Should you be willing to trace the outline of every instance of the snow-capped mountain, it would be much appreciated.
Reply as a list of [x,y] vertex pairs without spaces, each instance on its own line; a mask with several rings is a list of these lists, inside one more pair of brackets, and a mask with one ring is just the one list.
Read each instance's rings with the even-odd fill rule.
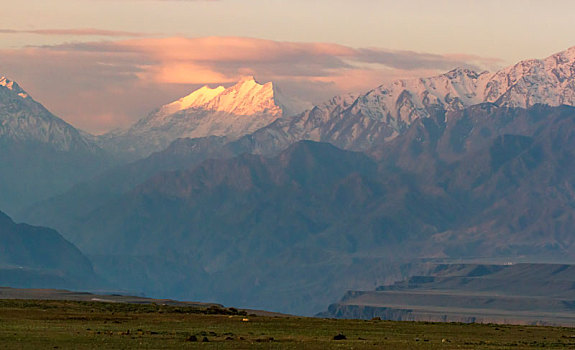
[[387,85],[383,85],[358,98],[352,109],[352,113],[362,113],[376,119],[389,118],[397,132],[403,124],[410,124],[416,117],[429,117],[433,109],[438,108],[448,111],[461,109],[473,105],[485,102],[493,103],[499,106],[528,108],[538,103],[553,106],[564,104],[575,105],[575,47],[541,60],[535,59],[523,61],[494,73],[485,72],[479,73],[469,69],[458,68],[444,74],[430,78],[399,80]]
[[14,81],[1,77],[0,85],[0,209],[13,213],[25,206],[49,197],[65,190],[80,181],[86,180],[111,164],[111,159],[84,133],[57,117],[36,101]]
[[473,105],[486,102],[502,107],[517,107],[528,108],[536,104],[544,104],[552,106],[564,105],[575,105],[575,47],[543,59],[533,59],[523,61],[494,73],[484,72],[479,73],[469,69],[459,68],[434,77],[426,78],[398,80],[381,86],[359,96],[345,96],[337,97],[325,103],[294,117],[280,119],[240,141],[245,149],[248,143],[255,153],[274,153],[299,140],[308,140],[328,142],[345,149],[366,150],[376,144],[388,141],[403,133],[412,122],[419,118],[425,118],[464,108]]
[[80,131],[51,113],[43,106],[35,100],[15,82],[4,77],[0,77],[0,141],[14,143],[31,142],[43,144],[59,151],[72,151],[95,152],[101,151],[97,146],[82,135]]
[[179,138],[195,138],[211,136],[225,136],[231,141],[265,126],[281,117],[290,115],[303,111],[307,105],[292,100],[283,96],[272,82],[261,85],[252,77],[245,77],[234,86],[227,88],[220,86],[213,88],[205,86],[178,100],[163,106],[138,122],[126,131],[105,135],[102,139],[104,145],[112,148],[119,152],[126,152],[138,155],[145,155],[165,148],[173,141]]

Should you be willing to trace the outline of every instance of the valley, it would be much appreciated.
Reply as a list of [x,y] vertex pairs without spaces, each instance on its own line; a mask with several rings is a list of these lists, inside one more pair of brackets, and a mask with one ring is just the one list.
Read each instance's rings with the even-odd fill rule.
[[[570,315],[559,321],[546,314],[543,321],[532,314],[547,309],[569,314],[572,289],[566,289],[560,301],[531,300],[532,295],[512,294],[513,301],[499,296],[497,287],[485,295],[467,294],[463,284],[442,291],[447,299],[435,295],[433,283],[404,290],[411,296],[395,300],[396,293],[374,289],[418,276],[433,277],[427,262],[444,260],[483,264],[493,260],[532,263],[546,261],[567,266],[575,262],[573,234],[575,111],[575,47],[541,59],[525,60],[490,74],[461,67],[433,77],[395,80],[361,94],[340,95],[309,109],[284,95],[272,81],[261,84],[249,76],[227,87],[202,87],[153,111],[128,128],[97,136],[75,129],[42,106],[14,82],[4,77],[0,86],[1,150],[5,208],[12,218],[3,219],[2,284],[15,287],[114,290],[153,298],[191,300],[308,316],[327,311],[329,317],[364,317],[376,315],[392,319],[515,322],[511,314],[494,315],[489,313],[506,305],[529,304],[521,318],[527,323],[571,324]],[[460,304],[497,304],[489,311],[444,310],[446,302],[460,298]],[[37,238],[47,231],[52,240],[38,245],[28,231]],[[337,302],[347,291],[358,291],[356,296]]]

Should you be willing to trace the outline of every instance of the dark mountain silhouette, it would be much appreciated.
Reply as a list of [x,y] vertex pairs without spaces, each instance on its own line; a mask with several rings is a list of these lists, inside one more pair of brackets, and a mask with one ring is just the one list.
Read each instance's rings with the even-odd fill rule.
[[31,226],[26,224],[16,224],[4,213],[0,212],[0,285],[7,285],[15,287],[56,288],[84,288],[93,287],[100,283],[100,287],[104,285],[95,274],[89,260],[72,244],[66,240],[57,232],[48,228]]

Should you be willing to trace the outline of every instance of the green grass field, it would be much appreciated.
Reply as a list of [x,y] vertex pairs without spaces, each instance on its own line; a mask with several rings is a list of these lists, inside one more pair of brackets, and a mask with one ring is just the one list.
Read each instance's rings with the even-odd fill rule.
[[[0,349],[158,349],[181,348],[224,349],[446,349],[553,349],[575,348],[575,329],[553,327],[399,322],[319,319],[314,318],[245,316],[233,309],[201,309],[148,305],[118,304],[90,302],[5,300],[0,300]],[[347,338],[341,341],[332,339],[340,333]]]

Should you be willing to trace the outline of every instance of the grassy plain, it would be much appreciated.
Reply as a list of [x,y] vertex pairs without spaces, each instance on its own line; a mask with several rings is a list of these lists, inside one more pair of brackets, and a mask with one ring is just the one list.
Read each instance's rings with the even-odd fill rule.
[[[195,348],[208,349],[436,349],[554,349],[575,348],[575,329],[554,327],[435,323],[319,319],[315,318],[287,317],[243,316],[234,309],[174,307],[151,305],[119,304],[94,302],[9,300],[0,300],[0,349],[147,349]],[[346,339],[334,340],[337,334],[343,334]]]

